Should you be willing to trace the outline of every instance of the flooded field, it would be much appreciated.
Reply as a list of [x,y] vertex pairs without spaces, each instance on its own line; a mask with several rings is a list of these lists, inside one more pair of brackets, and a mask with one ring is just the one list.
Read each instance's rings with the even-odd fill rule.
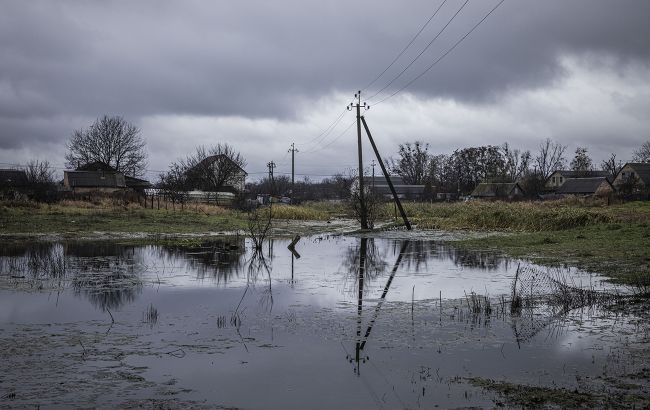
[[[3,244],[0,256],[0,407],[46,406],[73,407],[100,406],[282,408],[426,408],[516,406],[525,404],[526,394],[536,394],[538,403],[558,406],[612,404],[623,406],[648,405],[648,307],[631,303],[628,297],[635,289],[617,288],[590,274],[569,269],[546,269],[493,254],[458,250],[451,242],[393,237],[314,236],[301,239],[293,250],[288,249],[289,240],[270,240],[261,252],[253,252],[248,238],[231,237],[189,245],[135,245],[116,242],[48,242]],[[522,392],[518,385],[537,387]]]

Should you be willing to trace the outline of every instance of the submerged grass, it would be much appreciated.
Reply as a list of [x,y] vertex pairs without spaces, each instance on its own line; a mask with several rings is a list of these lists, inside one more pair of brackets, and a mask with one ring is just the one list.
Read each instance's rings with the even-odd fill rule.
[[552,266],[569,265],[585,270],[609,276],[616,282],[642,287],[650,287],[650,230],[645,223],[610,223],[551,232],[536,232],[511,234],[469,239],[458,242],[458,246],[468,249],[497,251],[513,257],[527,259],[543,265]]

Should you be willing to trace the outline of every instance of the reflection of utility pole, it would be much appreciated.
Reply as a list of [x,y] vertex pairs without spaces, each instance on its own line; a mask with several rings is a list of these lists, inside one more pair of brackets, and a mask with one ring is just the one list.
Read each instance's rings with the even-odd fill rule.
[[272,161],[266,164],[269,169],[269,179],[271,186],[271,195],[273,195],[274,191],[274,168],[276,168],[276,164]]
[[350,103],[347,108],[349,110],[356,107],[357,121],[358,147],[358,155],[359,169],[358,173],[359,185],[359,203],[360,209],[361,229],[368,229],[367,219],[367,215],[364,197],[363,171],[362,150],[361,127],[361,106],[365,109],[369,109],[369,106],[365,102],[361,105],[361,91],[355,94],[356,103]]
[[371,163],[372,171],[372,190],[374,193],[375,185],[375,169],[376,163],[374,159],[373,159]]
[[295,152],[300,152],[295,147],[295,143],[292,143],[290,148],[288,152],[291,152],[292,158],[291,156],[292,165],[291,194],[291,200],[292,204],[294,202],[295,182]]
[[360,357],[362,341],[361,338],[362,313],[363,305],[363,292],[366,260],[367,248],[367,238],[361,238],[359,262],[358,279],[358,294],[357,317],[357,340],[355,348],[355,361],[357,365],[357,375],[360,375]]

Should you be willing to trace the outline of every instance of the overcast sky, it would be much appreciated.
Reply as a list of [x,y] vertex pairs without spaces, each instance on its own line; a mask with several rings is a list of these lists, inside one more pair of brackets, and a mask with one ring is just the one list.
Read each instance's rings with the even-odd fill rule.
[[[612,152],[624,161],[650,136],[650,1],[644,0],[506,0],[451,52],[440,58],[498,4],[500,0],[324,1],[289,0],[227,1],[49,1],[0,0],[0,163],[0,167],[44,158],[59,168],[64,166],[65,144],[73,130],[89,126],[99,115],[119,115],[138,126],[147,142],[151,181],[174,160],[201,144],[229,143],[244,154],[251,178],[260,177],[271,159],[279,165],[275,172],[290,172],[289,145],[296,142],[296,173],[314,176],[333,174],[356,164],[356,131],[353,114],[346,112],[336,121],[359,88],[372,107],[366,114],[369,125],[385,157],[395,153],[399,143],[418,140],[429,143],[433,153],[449,153],[458,148],[507,142],[518,148],[534,150],[546,136],[568,145],[569,157],[577,146],[586,146],[597,164]],[[379,79],[367,87],[397,56],[439,7],[438,13],[404,53]],[[366,142],[364,158],[369,164],[372,154]]]

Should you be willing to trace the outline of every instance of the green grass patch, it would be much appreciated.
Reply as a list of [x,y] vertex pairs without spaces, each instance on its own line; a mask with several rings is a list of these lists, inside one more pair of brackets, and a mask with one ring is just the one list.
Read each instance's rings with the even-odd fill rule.
[[463,240],[458,245],[469,249],[494,250],[514,257],[528,259],[539,264],[554,266],[567,265],[608,276],[615,282],[635,285],[650,286],[650,228],[636,223],[612,223],[567,229],[553,232],[537,232],[497,235],[484,238]]

